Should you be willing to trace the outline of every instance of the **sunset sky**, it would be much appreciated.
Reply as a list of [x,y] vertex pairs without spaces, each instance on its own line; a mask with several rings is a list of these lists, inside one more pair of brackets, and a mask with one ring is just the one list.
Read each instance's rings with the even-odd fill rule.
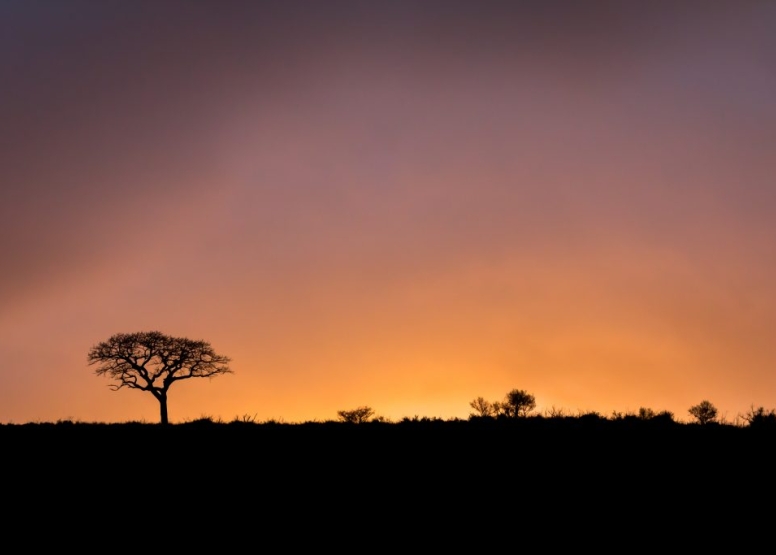
[[708,398],[729,421],[753,405],[776,409],[776,2],[737,0],[725,2],[485,1],[54,1],[0,0],[0,423],[69,420],[93,422],[159,421],[159,405],[149,393],[111,389],[86,361],[89,348],[117,333],[154,330],[209,342],[217,352],[231,357],[234,374],[173,384],[169,399],[170,420],[250,417],[290,422],[337,419],[337,411],[368,404],[381,416],[468,417],[471,399],[501,400],[514,387],[535,394],[539,412],[556,406],[570,412],[668,410],[688,421],[687,408]]

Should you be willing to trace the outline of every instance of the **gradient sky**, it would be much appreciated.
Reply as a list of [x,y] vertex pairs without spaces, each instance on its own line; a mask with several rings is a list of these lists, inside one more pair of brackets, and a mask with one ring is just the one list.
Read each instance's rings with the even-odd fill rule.
[[498,401],[513,387],[533,392],[540,410],[599,411],[669,410],[689,421],[688,407],[708,398],[729,421],[753,406],[776,407],[776,3],[766,1],[526,2],[451,1],[319,2],[0,0],[0,357],[0,422],[75,420],[94,422],[158,421],[158,403],[148,392],[116,391],[86,363],[89,348],[115,334],[155,330],[205,341],[232,359],[234,374],[172,385],[169,404],[171,421],[244,416],[291,422],[336,419],[336,411],[368,404],[384,417],[466,417],[475,396]]

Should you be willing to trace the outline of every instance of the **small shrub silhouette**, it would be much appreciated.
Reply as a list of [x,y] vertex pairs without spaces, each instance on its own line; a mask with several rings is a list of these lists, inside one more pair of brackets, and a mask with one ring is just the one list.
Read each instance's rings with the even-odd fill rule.
[[496,413],[493,406],[490,402],[486,400],[482,397],[478,397],[470,402],[470,407],[476,412],[469,414],[470,418],[475,417],[493,417]]
[[776,427],[776,411],[773,409],[768,410],[761,406],[756,408],[752,405],[749,411],[741,417],[747,424],[751,428],[762,428],[767,427],[771,428]]
[[370,407],[366,406],[362,406],[352,410],[341,410],[337,413],[341,422],[350,423],[362,423],[367,422],[374,414],[374,410]]
[[501,403],[496,402],[492,404],[494,410],[497,415],[502,415],[511,418],[525,417],[536,408],[536,404],[535,397],[524,390],[514,389],[509,392]]
[[653,419],[656,415],[654,411],[650,408],[644,407],[640,407],[638,413],[638,418],[642,420],[649,420]]
[[674,415],[671,411],[664,410],[655,414],[651,419],[653,421],[657,421],[667,423],[674,423]]
[[691,416],[693,416],[700,425],[705,425],[716,421],[718,414],[718,410],[712,403],[707,400],[703,400],[697,405],[692,406],[688,411]]

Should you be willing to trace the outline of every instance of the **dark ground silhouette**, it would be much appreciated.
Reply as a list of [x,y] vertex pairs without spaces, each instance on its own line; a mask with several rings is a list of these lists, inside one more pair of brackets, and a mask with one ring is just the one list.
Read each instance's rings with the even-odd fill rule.
[[[135,526],[175,529],[158,537],[169,549],[207,544],[222,551],[238,550],[245,541],[277,541],[362,550],[454,547],[465,538],[483,541],[483,547],[509,541],[531,541],[550,546],[594,546],[655,545],[690,538],[696,547],[749,526],[773,485],[775,429],[631,419],[613,420],[593,417],[529,418],[513,419],[476,418],[454,421],[423,419],[393,423],[216,423],[205,419],[185,424],[88,424],[63,422],[0,426],[6,506],[16,508],[5,529],[32,518],[39,527],[103,527],[140,546],[142,539],[133,530]],[[103,545],[86,533],[85,541]]]

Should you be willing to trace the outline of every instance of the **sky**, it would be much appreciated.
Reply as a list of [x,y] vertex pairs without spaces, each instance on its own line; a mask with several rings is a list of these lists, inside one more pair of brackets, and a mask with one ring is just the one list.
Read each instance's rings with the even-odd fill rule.
[[175,383],[169,391],[170,421],[247,418],[290,422],[336,420],[338,411],[368,405],[383,417],[467,418],[473,398],[500,401],[511,389],[524,389],[536,397],[537,410],[633,412],[644,406],[689,421],[688,408],[707,398],[729,422],[752,407],[776,405],[776,3],[755,0],[645,2],[573,1],[243,1],[0,0],[0,423],[70,420],[89,422],[159,421],[159,404],[148,392],[114,390],[86,361],[90,348],[115,334],[151,330],[206,341],[230,359],[234,374]]

